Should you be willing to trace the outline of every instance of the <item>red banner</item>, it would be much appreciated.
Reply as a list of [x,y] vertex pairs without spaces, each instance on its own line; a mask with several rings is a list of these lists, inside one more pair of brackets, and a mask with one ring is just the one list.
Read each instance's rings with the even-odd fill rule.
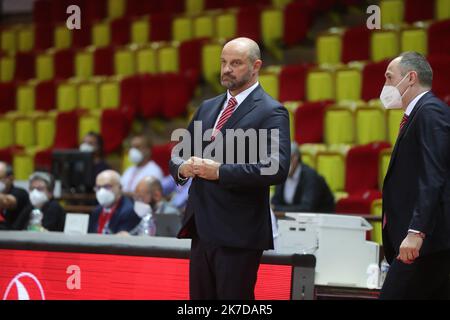
[[[109,299],[132,300],[189,300],[189,260],[183,259],[97,254],[15,250],[0,250],[0,299],[12,300],[20,299],[31,300],[105,300]],[[258,274],[258,279],[255,292],[256,299],[269,300],[286,300],[290,298],[292,266],[261,264]]]

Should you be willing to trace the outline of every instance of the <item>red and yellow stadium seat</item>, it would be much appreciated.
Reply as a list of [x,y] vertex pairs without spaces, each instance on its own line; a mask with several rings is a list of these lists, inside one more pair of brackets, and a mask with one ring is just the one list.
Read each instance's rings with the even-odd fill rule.
[[90,112],[79,117],[78,141],[80,144],[83,138],[88,132],[92,131],[98,133],[100,133],[100,117],[101,113],[99,112]]
[[9,53],[13,53],[16,52],[17,42],[16,28],[8,28],[8,29],[4,29],[2,30],[0,35],[1,39],[0,38],[1,45],[0,49]]
[[8,82],[13,80],[15,71],[15,60],[13,56],[4,56],[0,57],[0,82]]
[[30,114],[34,112],[35,108],[35,86],[30,83],[26,83],[28,84],[23,84],[18,86],[17,88],[16,95],[16,110],[21,114]]
[[78,107],[82,108],[83,109],[94,110],[98,109],[99,105],[98,90],[98,83],[94,81],[89,81],[91,82],[83,82],[78,85]]
[[160,47],[157,52],[158,70],[159,72],[164,73],[169,72],[173,72],[177,73],[179,70],[179,60],[178,45],[174,44],[168,44]]
[[[214,15],[210,14],[204,14],[194,18],[192,21],[193,27],[193,38],[210,38],[214,36],[215,32],[215,27],[214,23],[215,19]],[[185,40],[189,40],[187,39],[182,39]]]
[[262,11],[261,16],[261,29],[262,41],[266,48],[274,54],[276,58],[281,59],[281,52],[279,46],[283,38],[283,24],[284,26],[283,11],[280,9],[267,9]]
[[223,44],[216,42],[211,42],[204,45],[202,49],[202,64],[203,78],[212,86],[219,92],[222,91],[219,81],[221,67],[220,58]]
[[190,17],[186,16],[177,16],[179,17],[175,17],[172,21],[172,40],[181,42],[192,39],[194,35],[193,24],[192,20]]
[[435,0],[435,19],[439,20],[443,20],[450,19],[450,0]]
[[36,117],[35,121],[36,143],[36,147],[43,150],[49,148],[53,145],[55,137],[56,123],[55,118],[57,114],[53,112],[48,114]]
[[392,146],[393,145],[394,145],[396,140],[398,136],[400,123],[404,113],[405,112],[401,109],[390,109],[388,110],[387,111],[387,123],[388,139]]
[[91,30],[92,34],[91,36],[92,38],[92,45],[96,46],[97,47],[104,47],[108,46],[111,42],[111,33],[110,24],[108,21],[104,20],[105,21],[101,21],[94,24]]
[[54,29],[54,48],[57,49],[63,49],[70,48],[72,44],[72,31],[67,28],[66,24],[59,24],[61,25],[56,25]]
[[205,4],[205,0],[185,0],[185,13],[188,14],[194,15],[195,14],[199,14],[203,12]]
[[144,16],[144,17],[134,20],[131,25],[131,43],[142,45],[146,44],[150,42],[150,22],[148,16]]
[[233,38],[236,36],[237,28],[237,17],[235,12],[233,11],[229,11],[218,14],[216,17],[215,28],[215,34],[216,38],[229,39]]
[[100,83],[99,88],[99,105],[101,109],[115,109],[119,107],[120,103],[120,86],[118,81],[108,80]]
[[17,30],[18,44],[17,48],[19,52],[27,52],[31,51],[34,47],[34,30],[32,26],[24,26],[26,27],[21,27]]
[[125,13],[126,4],[126,0],[108,0],[107,5],[107,17],[111,19],[122,17]]
[[28,148],[35,146],[35,139],[34,120],[30,117],[17,117],[14,122],[14,143],[23,147]]
[[328,185],[333,192],[343,191],[345,184],[345,155],[339,152],[319,151],[316,155],[316,169],[318,173],[324,177]]
[[379,5],[380,6],[381,22],[383,26],[390,24],[399,25],[403,23],[404,19],[404,4],[403,0],[382,0]]
[[5,117],[0,117],[0,130],[1,134],[0,145],[0,149],[6,148],[11,146],[14,142],[14,130],[13,121],[11,118]]
[[361,99],[362,81],[362,77],[361,70],[354,68],[341,68],[336,70],[335,75],[335,80],[336,88],[335,86],[336,94],[336,101],[350,100],[355,101]]
[[427,30],[424,28],[406,28],[402,30],[400,39],[401,39],[401,52],[411,51],[415,51],[420,53],[425,56],[427,55],[428,51],[428,45]]
[[259,76],[259,81],[261,85],[268,94],[276,100],[278,100],[279,94],[279,83],[278,74],[273,72],[262,72]]
[[73,110],[78,107],[78,102],[77,85],[76,83],[68,81],[60,83],[57,87],[56,100],[56,107],[58,111],[69,111]]
[[92,77],[94,69],[93,54],[92,50],[88,49],[86,50],[80,51],[76,53],[75,58],[75,76],[78,78],[84,79],[88,79]]

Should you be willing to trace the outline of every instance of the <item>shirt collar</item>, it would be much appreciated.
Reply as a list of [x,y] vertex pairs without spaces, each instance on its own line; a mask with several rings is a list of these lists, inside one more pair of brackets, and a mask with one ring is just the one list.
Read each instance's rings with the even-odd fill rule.
[[405,113],[408,117],[410,115],[413,110],[419,99],[429,91],[426,91],[418,95],[410,102],[405,111]]
[[[237,106],[241,104],[248,96],[259,84],[258,80],[255,84],[243,91],[237,95],[233,97],[237,100]],[[229,90],[227,90],[227,97],[226,104],[232,96]]]
[[294,172],[294,173],[291,178],[290,176],[289,179],[291,179],[295,181],[299,179],[301,170],[301,165],[300,163]]

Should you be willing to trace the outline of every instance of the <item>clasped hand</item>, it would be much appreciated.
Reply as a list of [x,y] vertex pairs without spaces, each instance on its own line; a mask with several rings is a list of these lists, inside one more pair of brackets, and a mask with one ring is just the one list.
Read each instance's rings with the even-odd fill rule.
[[209,180],[216,180],[220,177],[218,176],[219,171],[220,163],[214,161],[209,159],[204,159],[196,157],[191,157],[181,165],[179,171],[180,175],[186,178],[193,177],[198,177]]

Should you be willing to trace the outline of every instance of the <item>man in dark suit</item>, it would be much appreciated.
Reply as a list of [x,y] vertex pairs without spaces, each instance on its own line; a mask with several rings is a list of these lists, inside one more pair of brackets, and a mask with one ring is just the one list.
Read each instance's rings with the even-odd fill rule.
[[414,299],[447,298],[450,269],[450,108],[430,91],[432,84],[432,71],[430,65],[422,55],[414,52],[407,52],[394,59],[389,65],[385,74],[386,80],[380,99],[387,108],[401,107],[405,112],[384,182],[383,191],[383,243],[385,255],[390,267],[380,295],[380,299]]
[[135,213],[133,201],[128,197],[122,194],[122,191],[120,183],[120,176],[116,171],[110,170],[104,170],[96,177],[96,184],[95,188],[96,192],[96,197],[99,204],[90,215],[88,231],[90,233],[109,234],[115,234],[123,231],[130,232],[140,222],[141,218]]
[[276,186],[275,193],[272,199],[272,204],[275,211],[298,212],[335,213],[335,206],[334,197],[324,178],[317,173],[314,169],[302,163],[301,154],[297,144],[294,141],[291,145],[291,163],[288,178],[285,183]]
[[[221,56],[221,84],[228,89],[226,93],[205,101],[201,104],[188,128],[189,136],[195,138],[194,130],[200,122],[202,129],[200,133],[207,141],[192,141],[190,146],[194,151],[196,143],[200,145],[202,155],[183,152],[182,158],[173,154],[170,164],[170,172],[178,184],[184,184],[188,178],[193,178],[185,215],[185,222],[178,235],[179,238],[192,238],[190,265],[190,299],[254,299],[254,291],[260,260],[263,250],[273,248],[269,192],[270,185],[282,183],[288,174],[290,155],[289,120],[288,113],[283,106],[268,95],[258,83],[258,74],[262,64],[259,47],[253,40],[246,38],[238,38],[229,42],[224,46]],[[209,147],[216,147],[217,154],[223,151],[223,156],[228,161],[220,162],[203,156]],[[241,129],[250,134],[257,132],[254,137],[238,141],[238,145],[234,146],[238,132],[230,129]],[[241,161],[235,159],[242,157]]]

